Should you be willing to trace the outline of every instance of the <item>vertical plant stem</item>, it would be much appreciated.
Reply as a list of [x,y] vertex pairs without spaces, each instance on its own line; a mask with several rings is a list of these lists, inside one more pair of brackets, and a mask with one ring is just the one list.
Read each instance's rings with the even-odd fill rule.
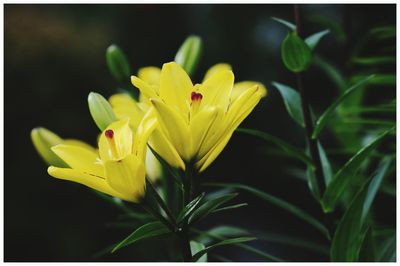
[[164,211],[172,224],[176,224],[176,220],[171,211],[167,205],[158,193],[156,189],[148,178],[146,178],[147,187],[151,192],[160,206]]
[[[325,192],[325,184],[321,161],[318,146],[318,140],[312,138],[312,134],[314,129],[313,120],[312,122],[310,107],[307,95],[303,85],[303,77],[301,72],[296,73],[297,82],[297,86],[300,92],[303,115],[305,124],[306,132],[306,136],[307,142],[309,146],[312,159],[315,165],[315,173],[317,181],[319,193],[321,195]],[[296,29],[299,36],[303,38],[302,33],[300,13],[300,9],[299,5],[295,4],[294,7],[294,13],[296,24]]]
[[185,206],[191,201],[192,197],[192,186],[193,172],[193,168],[191,164],[187,164],[185,172],[184,181],[183,179],[184,187],[184,204]]
[[[193,177],[194,169],[191,163],[187,163],[186,168],[183,178],[184,189],[183,202],[183,208],[191,201],[192,197],[192,181]],[[182,249],[184,261],[187,262],[192,261],[192,255],[190,246],[190,242],[188,234],[189,231],[187,218],[186,219],[182,221],[182,223],[181,230],[179,236],[180,234],[180,237]]]

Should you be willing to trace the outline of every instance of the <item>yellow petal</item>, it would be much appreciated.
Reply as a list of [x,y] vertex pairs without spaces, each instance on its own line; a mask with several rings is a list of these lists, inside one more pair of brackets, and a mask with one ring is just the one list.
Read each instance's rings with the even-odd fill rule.
[[176,62],[173,62],[164,64],[162,69],[160,81],[160,96],[166,104],[170,105],[175,106],[180,110],[184,112],[188,112],[189,105],[190,101],[191,93],[193,89],[193,85],[189,77],[185,71]]
[[154,85],[159,86],[160,83],[161,69],[157,67],[149,66],[151,67],[148,67],[140,68],[138,72],[138,77],[149,84],[150,85]]
[[98,154],[89,149],[83,148],[79,146],[60,144],[52,147],[52,151],[64,161],[72,168],[82,172],[89,173],[100,176],[104,176],[104,170],[102,166],[98,162]]
[[146,82],[139,78],[135,76],[131,76],[131,81],[134,86],[139,89],[142,94],[143,94],[148,98],[159,98],[159,95],[156,88],[158,87],[156,86],[152,86]]
[[128,200],[124,196],[113,189],[109,186],[105,180],[105,176],[96,176],[92,174],[85,173],[78,170],[66,168],[61,168],[50,166],[48,169],[48,173],[53,177],[60,179],[65,180],[76,182],[96,190],[106,194],[126,200]]
[[118,119],[122,119],[128,117],[130,121],[130,126],[135,130],[137,130],[137,128],[143,116],[143,112],[136,101],[130,96],[126,94],[122,93],[120,94],[114,94],[114,95],[110,97],[109,101],[112,107],[114,112]]
[[[122,158],[132,153],[133,140],[133,136],[132,131],[129,126],[129,119],[122,119],[111,124],[104,130],[100,136],[99,141],[99,149],[100,157],[102,161],[113,160],[117,160]],[[105,135],[106,130],[113,130],[113,139],[109,141]]]
[[147,147],[145,164],[146,172],[146,176],[153,182],[157,182],[157,180],[161,178],[162,172],[162,166],[161,164],[150,149],[150,148]]
[[97,149],[88,144],[87,143],[77,139],[66,139],[64,140],[63,140],[62,144],[64,144],[68,145],[81,147],[91,151],[97,154],[98,153]]
[[113,189],[126,197],[130,201],[137,202],[141,199],[145,192],[145,166],[135,155],[131,154],[120,160],[116,161],[105,161],[105,169],[106,181],[109,185]]
[[261,93],[262,97],[265,97],[267,94],[267,90],[263,84],[258,82],[252,81],[243,81],[234,84],[231,95],[231,99],[232,103],[234,101],[243,93],[248,89],[252,88],[253,86],[258,85],[260,93]]
[[139,125],[136,133],[134,137],[133,152],[139,159],[140,160],[144,162],[145,160],[148,139],[155,128],[157,124],[156,113],[153,107],[146,114],[142,120]]
[[203,82],[215,74],[221,71],[230,70],[232,70],[231,66],[229,64],[221,63],[213,66],[209,69],[204,77]]
[[190,153],[192,149],[191,147],[192,145],[189,128],[188,124],[185,121],[180,114],[169,106],[158,100],[150,99],[157,112],[159,119],[159,123],[161,127],[164,131],[170,140],[172,145],[173,145],[184,160],[190,160],[193,154]]
[[221,106],[225,111],[230,103],[230,96],[234,82],[234,75],[232,71],[228,70],[224,70],[216,73],[209,78],[203,83],[201,88],[201,92],[203,96],[202,102],[202,106],[217,106],[215,105]]
[[202,172],[220,153],[226,145],[234,131],[239,125],[248,115],[254,108],[261,99],[261,92],[258,91],[258,87],[257,85],[252,88],[245,91],[232,105],[223,119],[223,121],[213,123],[220,126],[215,129],[215,134],[206,139],[206,140],[200,149],[199,155],[200,161],[196,164],[201,168]]
[[171,166],[175,168],[179,168],[183,170],[185,170],[185,165],[182,159],[179,155],[177,151],[170,141],[165,135],[160,128],[157,127],[153,132],[151,136],[150,137],[149,144],[157,153],[159,155]]
[[239,126],[239,125],[249,114],[254,108],[260,100],[262,96],[262,93],[257,85],[256,85],[251,88],[246,90],[243,94],[239,96],[237,100],[233,102],[227,113],[227,119],[229,122],[229,130],[234,129]]
[[211,107],[213,108],[207,108],[202,110],[191,120],[190,125],[190,132],[192,137],[193,143],[193,149],[192,154],[198,154],[200,148],[203,144],[209,132],[211,135],[210,129],[212,129],[212,126],[216,120],[216,118],[222,116],[223,112],[221,108]]
[[196,168],[198,168],[200,173],[201,172],[204,171],[217,157],[223,150],[229,141],[233,133],[233,131],[228,134],[211,150],[199,161],[196,164]]

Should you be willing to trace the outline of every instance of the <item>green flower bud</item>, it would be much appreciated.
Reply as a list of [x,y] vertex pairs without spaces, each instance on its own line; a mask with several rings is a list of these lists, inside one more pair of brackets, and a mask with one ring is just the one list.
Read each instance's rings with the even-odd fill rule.
[[40,127],[38,128],[34,128],[31,132],[31,138],[33,143],[36,150],[43,159],[48,165],[52,165],[58,167],[67,167],[67,164],[56,155],[50,148],[63,142],[63,140],[59,136],[52,132],[44,128]]
[[192,35],[188,37],[179,49],[175,57],[175,62],[182,66],[182,67],[189,75],[193,74],[197,67],[200,57],[202,50],[202,40],[200,37]]
[[125,81],[129,82],[131,74],[131,68],[128,61],[126,56],[124,53],[118,46],[113,44],[107,48],[106,54],[106,58],[107,64],[111,73],[115,79],[121,82]]
[[100,130],[102,131],[106,129],[108,125],[117,120],[115,115],[110,104],[109,103],[103,96],[99,94],[94,92],[90,92],[88,96],[88,102],[90,113],[93,119]]
[[304,71],[311,65],[312,55],[310,47],[300,38],[296,32],[290,32],[284,40],[281,47],[281,54],[283,62],[287,68],[291,71],[296,73]]

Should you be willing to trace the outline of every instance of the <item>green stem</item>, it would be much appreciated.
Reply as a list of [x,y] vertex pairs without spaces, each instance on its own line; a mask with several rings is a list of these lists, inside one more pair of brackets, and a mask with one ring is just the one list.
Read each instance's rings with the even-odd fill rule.
[[173,224],[167,219],[152,207],[151,206],[146,200],[145,198],[141,203],[141,207],[146,211],[157,219],[161,222],[167,227],[169,228],[171,232],[176,232],[176,226]]
[[[183,257],[185,262],[189,262],[192,261],[192,255],[190,246],[190,242],[188,233],[189,231],[187,219],[185,219],[182,223],[181,230],[179,234],[179,237],[181,241],[181,245]],[[182,210],[192,199],[192,181],[194,173],[194,169],[192,164],[188,163],[187,165],[186,163],[186,169],[183,178],[184,189],[183,200],[183,206]]]
[[[306,91],[303,86],[303,80],[302,73],[296,73],[297,82],[297,86],[300,92],[303,115],[305,124],[306,132],[306,137],[308,144],[310,148],[310,153],[315,166],[315,173],[317,181],[319,193],[322,196],[325,190],[325,184],[321,161],[318,146],[318,140],[312,138],[312,134],[314,130],[314,126],[312,121],[310,107],[307,96]],[[294,12],[296,23],[296,29],[299,36],[302,37],[301,27],[301,23],[299,5],[294,4]]]
[[191,164],[187,164],[185,172],[184,181],[183,179],[184,187],[184,206],[185,206],[191,201],[192,197],[192,186],[193,172],[193,168]]
[[147,186],[158,203],[162,209],[163,209],[171,223],[175,225],[176,223],[175,217],[174,216],[171,211],[167,205],[164,201],[159,194],[156,189],[148,178],[146,178],[146,182]]

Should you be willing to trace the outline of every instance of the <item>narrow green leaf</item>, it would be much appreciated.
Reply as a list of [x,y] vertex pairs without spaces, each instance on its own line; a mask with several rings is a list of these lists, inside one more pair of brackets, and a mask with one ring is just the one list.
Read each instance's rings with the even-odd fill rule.
[[125,81],[129,81],[129,80],[131,73],[131,68],[129,64],[128,60],[125,54],[117,45],[113,44],[108,47],[106,53],[106,60],[110,71],[115,79],[121,82]]
[[368,32],[369,37],[371,37],[382,40],[385,39],[391,38],[395,38],[396,36],[396,27],[391,25],[389,26],[382,26],[373,28]]
[[302,109],[301,106],[301,100],[300,95],[297,91],[290,87],[286,85],[276,82],[272,82],[271,84],[277,88],[280,93],[282,97],[287,111],[294,121],[298,123],[301,127],[305,127],[305,126]]
[[249,204],[245,203],[239,203],[241,204],[237,204],[224,207],[213,210],[213,213],[221,212],[222,211],[234,209],[246,206]]
[[207,216],[216,209],[223,204],[231,200],[239,194],[237,193],[230,193],[232,194],[227,194],[217,198],[204,202],[201,203],[201,204],[193,213],[189,218],[188,222],[190,225],[206,217]]
[[161,222],[157,221],[155,222],[151,222],[141,226],[113,248],[112,253],[119,249],[143,239],[147,238],[154,237],[170,233],[169,229],[162,224]]
[[322,71],[326,73],[327,77],[331,79],[341,91],[345,89],[346,87],[346,81],[343,76],[343,75],[340,71],[340,69],[332,64],[326,60],[322,58],[317,55],[313,56],[313,61],[314,65],[321,69]]
[[332,241],[331,252],[331,261],[348,262],[353,262],[358,260],[359,254],[363,239],[364,232],[363,231],[367,215],[385,174],[392,160],[386,157],[381,163],[376,172],[375,176],[365,184],[357,194],[342,218],[336,230]]
[[352,86],[348,89],[331,104],[326,110],[319,118],[316,123],[312,136],[312,138],[316,139],[323,128],[332,116],[334,112],[340,103],[341,103],[358,88],[362,88],[370,79],[374,77],[374,75],[370,75]]
[[395,262],[396,260],[396,235],[393,235],[383,246],[380,251],[377,257],[377,261],[382,262]]
[[179,214],[177,218],[176,217],[177,223],[179,223],[189,217],[196,209],[199,205],[202,199],[203,199],[205,195],[204,191],[203,193],[194,199],[187,205],[185,207]]
[[326,153],[323,147],[319,141],[318,142],[318,147],[321,161],[322,165],[322,168],[324,176],[326,186],[328,186],[330,183],[332,179],[332,174],[333,176],[331,165],[328,158]]
[[[396,75],[394,74],[375,74],[373,78],[369,80],[368,84],[373,85],[393,86],[397,85],[396,84]],[[350,82],[353,83],[355,83],[364,78],[366,76],[364,75],[354,75],[350,78]]]
[[316,243],[312,241],[303,238],[295,237],[281,233],[260,231],[251,231],[259,241],[260,240],[280,244],[287,246],[291,246],[307,250],[326,255],[329,255],[329,251],[328,247],[321,243]]
[[240,189],[248,192],[267,202],[277,206],[293,214],[299,218],[305,221],[324,234],[328,239],[330,238],[328,229],[319,221],[310,215],[306,212],[300,209],[292,204],[285,201],[281,199],[267,193],[252,187],[240,184],[232,183],[205,183],[204,185],[208,186],[223,187],[231,187],[236,189]]
[[221,237],[218,239],[230,238],[235,237],[250,236],[250,233],[245,229],[239,227],[228,225],[220,225],[207,230],[207,232],[202,233],[202,232],[195,229],[190,229],[194,232],[200,234],[196,237],[196,241],[203,243],[206,245],[210,244],[214,239],[214,237],[210,237],[210,235],[217,236]]
[[281,47],[281,55],[284,65],[291,71],[296,73],[304,71],[310,66],[312,59],[312,55],[311,50],[307,44],[299,37],[295,31],[289,33],[283,41]]
[[296,30],[296,25],[295,25],[292,23],[282,19],[275,17],[270,18],[274,20],[277,22],[278,22],[287,27],[291,30],[294,31]]
[[324,30],[313,34],[306,38],[305,41],[306,43],[310,48],[312,50],[315,48],[321,39],[323,37],[329,33],[331,33],[330,32],[329,28],[328,30]]
[[240,243],[252,241],[257,239],[253,237],[238,237],[240,238],[236,238],[223,240],[217,243],[207,247],[193,255],[192,261],[196,261],[205,254],[206,254],[212,250],[220,246],[237,244]]
[[387,135],[394,130],[394,127],[386,131],[381,134],[355,154],[335,175],[332,181],[326,190],[322,198],[321,202],[324,212],[332,212],[337,202],[350,185],[354,175],[361,165],[363,161],[371,155],[371,154],[380,143],[383,139]]
[[274,143],[285,151],[290,155],[298,159],[299,159],[308,165],[310,165],[314,167],[314,165],[310,157],[306,155],[303,151],[291,145],[280,139],[265,132],[259,131],[259,130],[243,128],[237,128],[236,131],[258,137],[258,138]]
[[372,57],[356,57],[352,59],[352,62],[356,64],[362,65],[366,65],[368,66],[373,65],[388,64],[395,63],[396,59],[394,56],[378,56],[374,57],[370,56]]
[[[231,233],[232,233],[231,229],[234,227],[228,226],[222,226],[215,229],[220,228],[222,229],[214,230],[213,229],[208,232],[201,231],[197,229],[193,228],[191,230],[196,233],[201,235],[202,236],[206,236],[210,238],[218,240],[222,240],[227,239],[217,233],[221,232],[221,233],[225,231]],[[250,252],[270,261],[276,261],[280,262],[283,261],[283,260],[263,251],[261,251],[245,244],[239,243],[240,244],[235,244],[233,245],[242,249]],[[232,230],[239,232],[244,231],[246,230],[236,228]],[[224,230],[226,229],[221,227],[227,227],[228,230]]]
[[359,254],[358,261],[363,262],[374,262],[376,259],[376,254],[375,245],[373,237],[373,231],[371,227],[368,227],[368,228],[365,233],[363,238],[362,243]]
[[[190,241],[191,253],[194,254],[195,254],[204,249],[205,249],[205,245],[199,242],[194,241]],[[207,262],[208,258],[207,259],[207,254],[205,254],[197,260],[193,262]]]

